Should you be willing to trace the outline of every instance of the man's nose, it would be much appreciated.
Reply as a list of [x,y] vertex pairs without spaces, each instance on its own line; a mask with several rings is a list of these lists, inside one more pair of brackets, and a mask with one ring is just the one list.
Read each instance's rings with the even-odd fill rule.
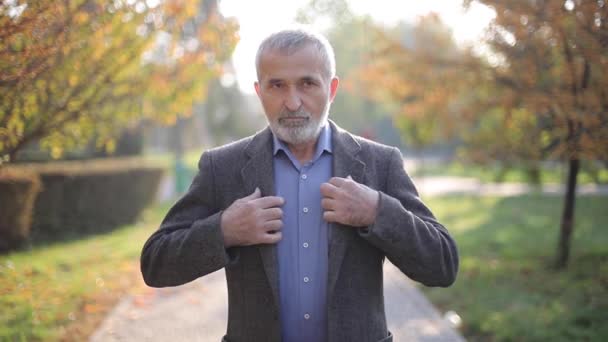
[[285,103],[285,107],[290,111],[296,111],[301,107],[302,103],[301,97],[300,96],[297,90],[292,89],[286,94]]

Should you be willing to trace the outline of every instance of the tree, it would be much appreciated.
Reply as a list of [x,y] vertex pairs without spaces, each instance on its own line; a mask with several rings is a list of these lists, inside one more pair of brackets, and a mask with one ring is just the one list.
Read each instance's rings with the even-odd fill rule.
[[155,6],[146,6],[147,2],[86,0],[3,2],[0,6],[0,37],[3,43],[0,49],[0,135],[0,159],[13,160],[20,149],[30,143],[38,141],[58,157],[64,149],[85,143],[95,136],[98,145],[112,149],[114,136],[119,132],[119,128],[147,117],[170,123],[175,121],[176,115],[188,115],[194,101],[203,99],[207,82],[220,72],[223,61],[228,59],[237,41],[237,26],[235,22],[222,18],[217,11],[217,1],[200,1],[166,0]]
[[488,30],[485,41],[486,53],[476,53],[470,48],[457,48],[438,19],[432,15],[422,18],[413,31],[413,40],[404,40],[403,36],[381,28],[377,30],[377,48],[369,64],[361,70],[370,85],[378,83],[376,98],[393,100],[402,105],[400,115],[405,121],[403,128],[406,135],[421,144],[453,135],[463,141],[468,157],[476,161],[503,160],[507,163],[523,163],[533,166],[541,160],[561,160],[568,164],[568,174],[557,255],[555,265],[561,269],[567,264],[574,221],[575,194],[580,160],[608,160],[608,53],[607,6],[604,1],[578,1],[520,0],[514,1],[474,0],[495,10],[496,16]]
[[441,21],[437,14],[432,13],[421,17],[416,24],[401,23],[392,28],[377,27],[373,29],[373,44],[366,63],[358,70],[358,76],[366,86],[366,95],[379,101],[390,103],[394,109],[395,119],[405,141],[416,148],[421,148],[441,140],[447,140],[455,135],[459,121],[453,118],[457,113],[455,109],[460,92],[464,89],[465,75],[457,68],[453,67],[456,63],[460,63],[464,55],[454,42],[451,31]]
[[[487,42],[497,59],[497,63],[480,63],[478,71],[490,82],[494,84],[497,91],[490,96],[482,97],[478,103],[486,107],[500,105],[503,109],[504,123],[513,122],[518,116],[528,123],[531,130],[524,133],[537,137],[537,152],[552,159],[567,161],[568,173],[557,255],[555,265],[559,268],[565,267],[569,257],[570,243],[574,222],[574,212],[577,176],[581,160],[606,160],[608,156],[608,73],[608,31],[606,25],[608,9],[604,1],[540,1],[522,0],[516,1],[478,0],[478,2],[495,9],[496,16],[490,28]],[[531,139],[522,139],[519,144],[523,146]],[[527,149],[514,149],[513,154]]]

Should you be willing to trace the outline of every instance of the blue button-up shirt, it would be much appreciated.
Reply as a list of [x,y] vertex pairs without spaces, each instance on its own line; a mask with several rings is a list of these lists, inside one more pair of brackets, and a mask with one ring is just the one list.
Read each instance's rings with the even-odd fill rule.
[[278,244],[279,285],[281,332],[283,342],[327,341],[327,280],[328,258],[327,224],[322,217],[320,185],[331,178],[332,166],[331,128],[326,124],[320,133],[313,159],[302,166],[283,142],[274,137],[274,156],[273,160],[276,194],[284,198],[282,239]]

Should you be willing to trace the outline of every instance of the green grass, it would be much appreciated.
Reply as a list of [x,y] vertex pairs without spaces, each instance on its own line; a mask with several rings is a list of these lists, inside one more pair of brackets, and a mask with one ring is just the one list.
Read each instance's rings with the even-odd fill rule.
[[[531,179],[530,175],[523,167],[517,167],[505,169],[496,164],[492,165],[484,166],[456,162],[435,164],[428,163],[413,172],[415,176],[446,176],[473,177],[485,182],[503,182],[534,183]],[[599,168],[584,161],[578,175],[578,184],[608,184],[608,168]],[[540,183],[555,183],[564,184],[566,177],[566,165],[558,165],[554,167],[544,166],[540,171]]]
[[30,250],[19,251],[0,256],[0,341],[24,341],[85,340],[95,327],[116,302],[121,295],[135,288],[140,281],[136,276],[139,265],[138,260],[143,243],[156,227],[167,210],[167,206],[156,206],[145,213],[140,223],[120,228],[111,232],[58,243],[35,246]]
[[531,196],[492,198],[455,196],[428,199],[427,203],[450,231],[457,242],[461,258],[460,271],[456,283],[448,289],[423,288],[433,303],[444,311],[455,310],[463,319],[463,335],[471,341],[608,341],[608,234],[605,225],[608,220],[608,197],[578,197],[570,261],[567,270],[558,271],[551,268],[555,254],[562,204],[561,197]]

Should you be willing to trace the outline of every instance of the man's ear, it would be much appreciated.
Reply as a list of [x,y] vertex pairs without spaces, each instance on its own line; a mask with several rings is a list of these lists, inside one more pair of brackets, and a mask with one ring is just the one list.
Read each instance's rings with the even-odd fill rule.
[[258,81],[255,81],[254,84],[254,86],[256,93],[258,96],[259,97],[261,96],[260,91],[260,85]]
[[331,103],[334,99],[337,93],[339,82],[339,78],[336,76],[334,76],[331,81],[330,86],[330,95],[329,99]]

